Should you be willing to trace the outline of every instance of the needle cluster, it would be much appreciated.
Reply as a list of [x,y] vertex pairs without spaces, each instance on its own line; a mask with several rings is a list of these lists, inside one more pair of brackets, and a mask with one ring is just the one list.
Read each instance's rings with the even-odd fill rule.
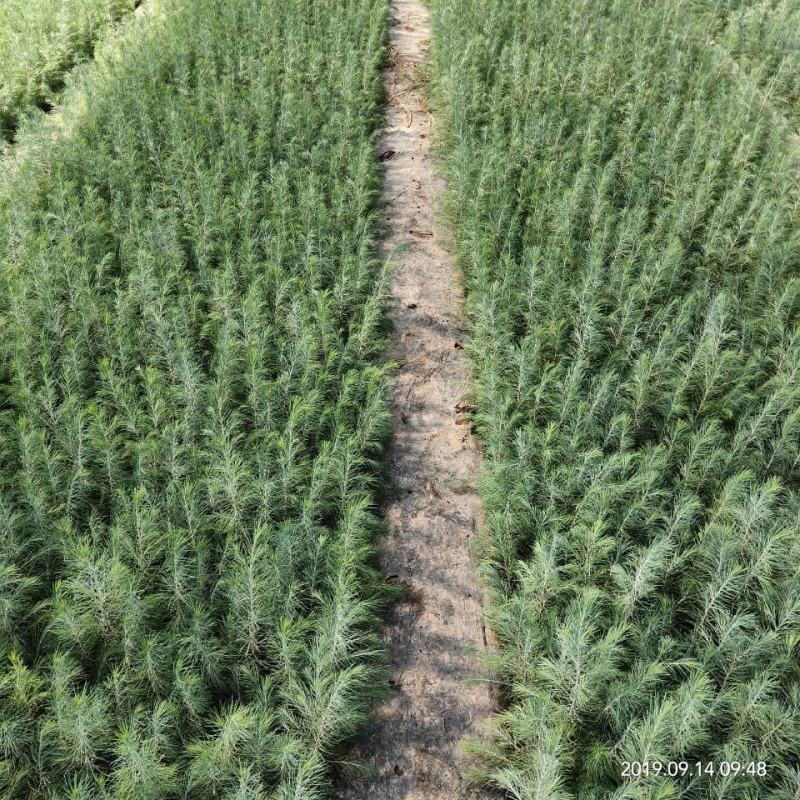
[[0,191],[0,795],[5,800],[153,800],[157,798],[315,800],[327,794],[331,769],[382,682],[374,619],[380,582],[370,565],[377,467],[389,430],[381,349],[385,281],[373,253],[378,172],[372,143],[379,120],[387,19],[383,0],[189,0],[170,4],[89,70],[66,98],[64,134],[26,129],[25,157]]
[[[477,385],[475,422],[488,458],[483,489],[487,520],[481,556],[500,648],[495,665],[505,704],[488,742],[477,747],[484,780],[520,800],[701,798],[707,800],[796,797],[800,791],[800,312],[797,155],[760,92],[709,45],[706,24],[695,3],[623,0],[436,0],[434,94],[444,122],[444,158],[450,181],[450,210],[467,287]],[[622,762],[766,761],[767,777],[622,775]]]
[[0,143],[13,135],[21,118],[35,107],[44,108],[54,103],[64,84],[66,74],[71,68],[91,55],[94,45],[106,30],[135,7],[135,0],[32,0],[4,0],[0,5]]

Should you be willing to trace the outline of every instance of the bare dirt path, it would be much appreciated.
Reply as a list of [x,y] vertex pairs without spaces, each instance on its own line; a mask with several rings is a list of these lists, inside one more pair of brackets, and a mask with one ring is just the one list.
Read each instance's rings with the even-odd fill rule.
[[419,0],[392,0],[390,60],[384,76],[388,97],[386,132],[376,146],[385,167],[383,196],[387,231],[381,249],[392,265],[394,304],[390,314],[394,327],[392,357],[399,365],[391,398],[395,437],[388,459],[394,490],[384,510],[389,532],[378,543],[378,557],[384,575],[406,587],[408,596],[394,607],[382,634],[392,670],[391,697],[377,709],[377,721],[358,754],[376,770],[375,778],[346,781],[338,796],[343,800],[452,800],[485,796],[464,782],[465,761],[459,746],[465,736],[479,733],[494,707],[488,683],[473,680],[483,672],[478,651],[486,647],[481,594],[469,553],[479,511],[475,485],[480,459],[461,405],[472,378],[461,344],[465,328],[462,293],[452,255],[440,242],[444,234],[437,228],[438,202],[444,192],[443,181],[435,175],[430,151],[431,119],[416,83],[418,68],[424,63],[430,31],[430,16]]

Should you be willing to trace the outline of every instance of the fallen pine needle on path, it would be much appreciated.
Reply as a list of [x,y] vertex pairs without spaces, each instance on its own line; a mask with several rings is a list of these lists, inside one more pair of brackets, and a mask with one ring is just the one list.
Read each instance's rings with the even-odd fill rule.
[[479,504],[475,483],[479,470],[479,451],[463,416],[465,395],[471,384],[470,367],[460,342],[466,326],[462,292],[453,257],[440,242],[444,237],[438,227],[438,203],[444,192],[443,180],[435,175],[430,148],[430,119],[416,74],[424,61],[430,32],[430,15],[418,0],[392,0],[391,56],[384,76],[388,99],[386,132],[376,146],[386,168],[383,191],[386,231],[381,250],[393,269],[393,360],[399,364],[392,396],[394,442],[389,454],[389,467],[394,485],[385,508],[387,532],[378,543],[378,557],[383,574],[402,586],[406,594],[393,608],[382,633],[391,671],[391,697],[377,709],[377,719],[357,754],[375,771],[368,779],[343,778],[339,796],[343,800],[453,800],[486,796],[464,780],[468,765],[461,749],[464,737],[479,734],[495,707],[488,682],[477,680],[483,671],[479,651],[487,647],[481,593],[469,551],[476,532]]

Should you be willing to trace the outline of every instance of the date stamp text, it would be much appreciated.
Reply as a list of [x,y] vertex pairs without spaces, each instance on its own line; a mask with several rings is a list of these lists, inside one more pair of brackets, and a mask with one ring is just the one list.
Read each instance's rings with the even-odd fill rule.
[[764,762],[714,761],[699,761],[695,762],[681,761],[671,761],[667,762],[655,761],[622,761],[622,777],[632,779],[655,776],[679,778],[684,777],[690,778],[708,776],[731,777],[747,776],[756,777],[764,777],[768,775],[769,765]]

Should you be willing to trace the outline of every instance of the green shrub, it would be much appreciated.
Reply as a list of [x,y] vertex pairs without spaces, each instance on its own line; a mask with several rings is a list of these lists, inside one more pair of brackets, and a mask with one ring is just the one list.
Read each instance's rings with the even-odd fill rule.
[[370,560],[376,468],[388,432],[381,331],[384,281],[373,253],[378,176],[372,142],[378,122],[387,12],[383,0],[187,0],[133,30],[117,52],[90,65],[66,97],[63,132],[25,128],[24,157],[0,192],[0,356],[2,360],[0,487],[0,798],[319,798],[327,791],[329,769],[382,684],[373,617],[379,586]]
[[137,4],[136,0],[13,0],[5,0],[0,6],[0,138],[8,139],[12,135],[21,116],[35,107],[53,103],[62,88],[65,75],[73,66],[90,55],[96,41],[109,26],[131,11]]
[[736,63],[739,75],[747,82],[754,84],[767,102],[774,107],[777,113],[787,118],[796,133],[800,133],[800,7],[790,0],[763,0],[757,3],[744,3],[740,0],[715,1],[714,3],[700,3],[696,9],[703,15],[705,25],[715,43]]
[[[482,555],[500,647],[496,665],[505,703],[489,742],[479,748],[482,778],[520,800],[567,798],[786,798],[800,793],[800,500],[800,304],[797,157],[758,93],[752,92],[708,44],[708,33],[692,4],[547,0],[435,0],[435,98],[445,122],[443,149],[472,325],[471,353],[477,376],[476,422],[488,458],[483,493],[487,516]],[[623,777],[623,762],[723,762],[767,762],[767,774]]]

